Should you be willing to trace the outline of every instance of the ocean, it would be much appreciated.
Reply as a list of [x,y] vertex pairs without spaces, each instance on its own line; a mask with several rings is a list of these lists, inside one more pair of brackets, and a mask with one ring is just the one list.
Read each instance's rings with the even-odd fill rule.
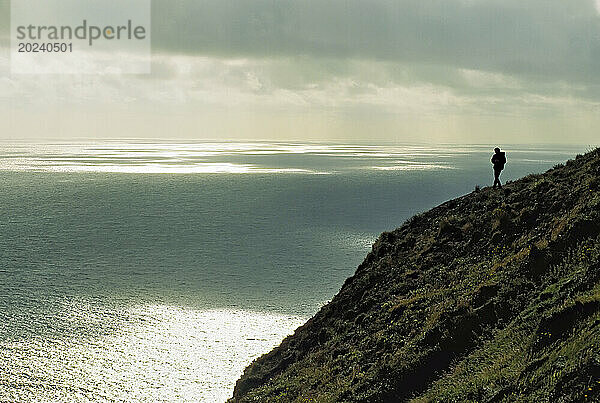
[[[236,378],[253,359],[270,350],[334,296],[347,277],[351,276],[381,232],[399,227],[408,217],[494,181],[489,160],[495,145],[448,145],[287,143],[269,142],[192,142],[125,140],[76,143],[0,143],[0,401],[162,401],[217,402],[230,398]],[[501,180],[513,180],[530,173],[539,173],[586,150],[587,146],[504,145],[509,160]]]

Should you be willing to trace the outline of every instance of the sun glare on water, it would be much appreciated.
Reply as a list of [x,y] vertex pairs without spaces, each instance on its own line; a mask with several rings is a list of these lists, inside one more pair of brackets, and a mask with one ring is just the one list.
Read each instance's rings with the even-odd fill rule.
[[[145,174],[224,174],[263,174],[280,173],[303,174],[327,174],[347,170],[437,170],[451,167],[442,160],[447,159],[449,150],[411,146],[388,146],[276,143],[218,143],[214,142],[182,143],[159,143],[107,141],[100,143],[62,144],[30,144],[26,143],[0,145],[0,171],[86,172]],[[299,157],[308,158],[312,161],[328,161],[326,169],[303,165]],[[463,153],[469,151],[454,147],[451,153]],[[357,165],[348,166],[349,161],[356,161]],[[371,167],[366,161],[378,164]]]
[[[156,305],[133,308],[119,314],[128,317],[127,322],[108,334],[68,338],[36,338],[18,341],[2,342],[0,346],[0,361],[11,364],[1,372],[0,381],[6,386],[0,389],[0,401],[162,401],[219,402],[231,397],[235,381],[246,366],[255,358],[269,351],[306,319],[297,317],[237,310],[198,310]],[[115,312],[104,312],[80,306],[65,314],[64,321],[102,321],[104,316],[113,316]],[[33,361],[25,357],[37,357]]]

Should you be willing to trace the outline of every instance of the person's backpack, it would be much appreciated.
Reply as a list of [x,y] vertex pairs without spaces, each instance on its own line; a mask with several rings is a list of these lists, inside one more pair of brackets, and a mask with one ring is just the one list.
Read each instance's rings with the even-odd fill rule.
[[495,168],[499,168],[501,170],[503,169],[506,162],[506,157],[505,152],[498,152],[500,153],[495,153],[492,158],[492,164],[493,162]]

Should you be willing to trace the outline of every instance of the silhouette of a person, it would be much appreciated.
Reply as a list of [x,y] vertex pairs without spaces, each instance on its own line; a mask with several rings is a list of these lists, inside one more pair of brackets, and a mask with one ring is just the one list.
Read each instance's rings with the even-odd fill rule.
[[495,148],[494,153],[491,159],[491,163],[493,164],[494,174],[494,180],[493,189],[498,185],[501,189],[502,187],[501,183],[499,179],[500,174],[504,167],[507,161],[505,152],[501,152],[500,148]]

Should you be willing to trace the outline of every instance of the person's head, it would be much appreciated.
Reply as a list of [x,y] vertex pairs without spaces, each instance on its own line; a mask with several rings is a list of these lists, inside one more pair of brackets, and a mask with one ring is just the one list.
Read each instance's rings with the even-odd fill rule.
[[495,153],[499,153],[500,152],[500,148],[496,147],[494,150]]

